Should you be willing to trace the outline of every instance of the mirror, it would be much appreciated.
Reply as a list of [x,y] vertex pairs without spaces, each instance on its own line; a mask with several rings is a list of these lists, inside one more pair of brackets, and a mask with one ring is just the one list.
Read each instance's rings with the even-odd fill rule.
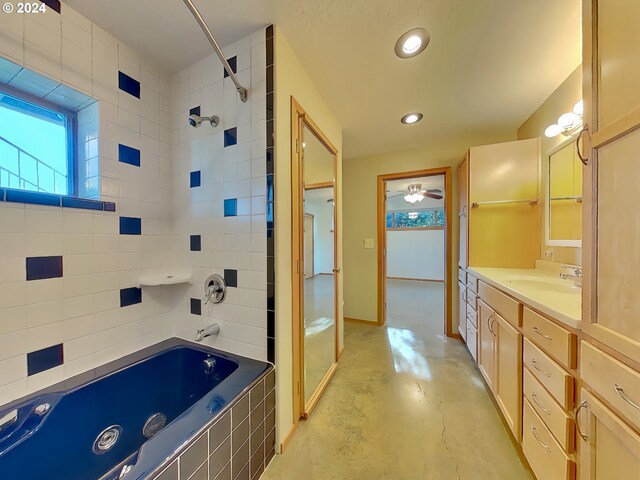
[[583,166],[577,154],[575,142],[577,138],[571,138],[548,154],[548,181],[546,211],[546,244],[550,246],[561,246],[580,247],[582,231],[582,170]]
[[335,155],[305,122],[302,129],[302,165],[303,191],[303,260],[303,281],[304,372],[304,397],[305,411],[309,413],[314,396],[318,396],[326,382],[332,367],[336,362],[336,280],[334,271],[335,267],[335,194],[334,173]]

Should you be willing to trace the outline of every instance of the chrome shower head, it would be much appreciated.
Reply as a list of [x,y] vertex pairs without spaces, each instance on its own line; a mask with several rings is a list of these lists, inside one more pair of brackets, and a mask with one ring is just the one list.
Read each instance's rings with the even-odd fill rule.
[[210,126],[216,127],[219,123],[219,117],[214,115],[210,117],[202,117],[198,115],[192,114],[187,118],[190,126],[198,128],[203,121],[207,121],[212,125]]

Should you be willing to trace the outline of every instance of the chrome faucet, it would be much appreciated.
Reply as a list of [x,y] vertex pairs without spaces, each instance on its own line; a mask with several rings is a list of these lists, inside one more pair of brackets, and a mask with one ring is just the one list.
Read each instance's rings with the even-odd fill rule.
[[575,280],[575,285],[581,287],[582,285],[582,271],[579,267],[566,266],[562,266],[563,272],[559,276],[564,280],[571,278]]
[[197,331],[195,341],[200,342],[205,338],[210,336],[219,334],[220,330],[220,326],[217,322]]

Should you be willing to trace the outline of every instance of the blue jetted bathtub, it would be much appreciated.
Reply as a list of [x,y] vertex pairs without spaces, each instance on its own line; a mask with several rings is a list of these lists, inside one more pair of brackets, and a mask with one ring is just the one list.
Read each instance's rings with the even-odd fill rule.
[[0,478],[4,480],[112,480],[120,477],[126,480],[151,478],[180,453],[184,446],[271,370],[272,365],[176,339],[170,339],[11,403],[0,408]]

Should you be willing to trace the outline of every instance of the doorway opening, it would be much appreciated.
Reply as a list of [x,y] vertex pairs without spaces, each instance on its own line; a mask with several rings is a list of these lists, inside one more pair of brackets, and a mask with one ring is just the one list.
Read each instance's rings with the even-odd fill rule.
[[378,283],[379,287],[378,324],[401,328],[418,328],[427,334],[455,336],[452,330],[451,309],[452,302],[451,293],[451,168],[435,169],[384,175],[378,176]]

